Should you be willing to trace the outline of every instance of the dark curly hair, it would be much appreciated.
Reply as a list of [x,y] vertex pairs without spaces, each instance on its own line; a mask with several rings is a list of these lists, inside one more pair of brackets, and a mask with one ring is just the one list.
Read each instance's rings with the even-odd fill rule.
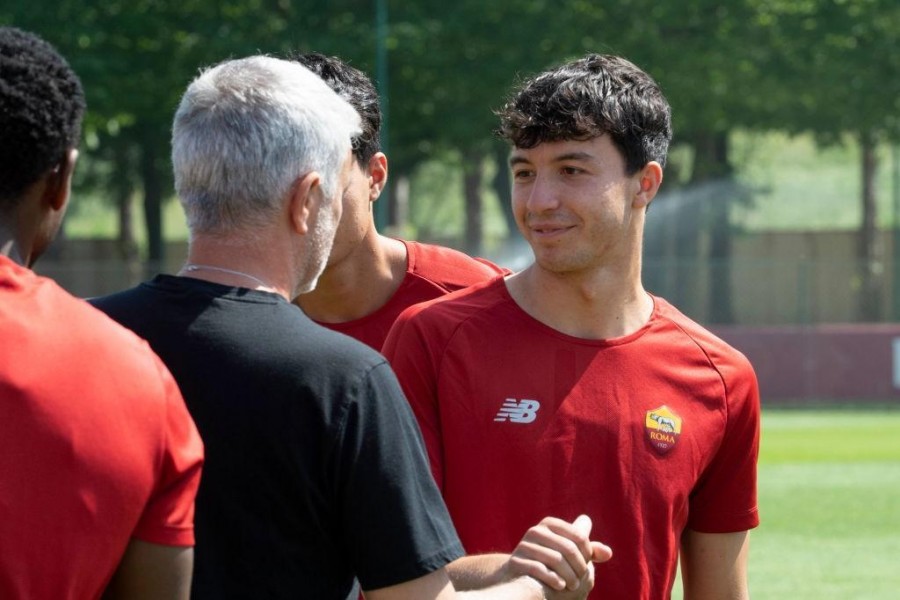
[[80,81],[68,64],[50,44],[33,34],[11,27],[0,27],[0,130],[3,136],[0,142],[0,211],[11,209],[26,189],[40,178],[43,173],[61,163],[67,151],[77,146],[85,107],[85,99]]
[[362,132],[352,140],[352,151],[360,166],[365,168],[374,154],[380,151],[380,130],[382,119],[377,89],[368,77],[361,71],[353,67],[336,57],[331,57],[318,53],[307,53],[288,57],[309,69],[323,79],[327,85],[352,106],[360,116]]
[[518,148],[531,148],[543,142],[590,139],[608,133],[625,158],[627,174],[634,174],[652,160],[665,167],[668,146],[672,136],[670,106],[655,81],[647,74],[629,61],[617,56],[592,54],[540,74],[524,83],[497,113],[502,122],[496,134]]

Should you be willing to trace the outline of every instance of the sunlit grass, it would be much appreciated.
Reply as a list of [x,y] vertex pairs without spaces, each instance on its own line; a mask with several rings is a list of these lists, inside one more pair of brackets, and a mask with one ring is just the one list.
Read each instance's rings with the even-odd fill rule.
[[[762,525],[752,533],[749,575],[752,596],[757,599],[812,600],[838,598],[869,600],[894,599],[900,586],[900,476],[900,410],[868,411],[767,410],[764,414],[759,474],[759,497]],[[682,598],[678,585],[672,598]]]

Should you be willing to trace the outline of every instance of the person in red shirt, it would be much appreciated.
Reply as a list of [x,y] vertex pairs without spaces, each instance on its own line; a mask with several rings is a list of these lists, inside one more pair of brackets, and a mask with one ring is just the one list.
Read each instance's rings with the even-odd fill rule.
[[[510,273],[486,260],[441,246],[397,239],[379,234],[375,225],[372,207],[386,184],[388,171],[387,157],[380,150],[379,140],[381,115],[376,87],[365,74],[338,58],[309,52],[292,58],[315,73],[360,115],[361,132],[352,140],[353,158],[349,182],[342,199],[342,214],[327,265],[313,290],[295,298],[294,303],[319,324],[352,337],[379,351],[394,321],[406,308]],[[523,533],[521,543],[485,548],[478,557],[463,557],[449,564],[447,570],[455,584],[467,588],[480,587],[487,581],[499,582],[517,575],[531,575],[547,585],[557,587],[577,579],[568,562],[558,558],[569,551],[570,538],[560,533],[569,525],[557,518],[547,517]],[[608,559],[609,549],[605,548],[594,555],[597,561]],[[514,555],[503,553],[515,547]]]
[[504,274],[509,272],[489,262],[446,247],[392,238],[378,233],[374,219],[373,206],[387,183],[388,162],[379,142],[381,119],[377,90],[365,74],[337,58],[310,52],[293,58],[317,74],[358,112],[362,120],[362,131],[353,141],[352,181],[343,196],[343,212],[328,263],[314,290],[296,298],[294,302],[319,324],[357,339],[379,351],[394,320],[407,307]]
[[0,599],[97,599],[106,592],[117,598],[188,598],[190,588],[194,540],[194,506],[204,449],[174,379],[144,341],[29,268],[53,240],[66,209],[85,104],[80,81],[51,45],[34,35],[11,27],[0,27],[0,228],[0,538]]
[[669,599],[680,559],[685,599],[749,597],[746,573],[750,529],[757,526],[756,467],[759,439],[759,396],[755,373],[746,358],[658,297],[645,292],[641,278],[642,239],[647,209],[661,185],[671,131],[670,107],[653,78],[622,57],[592,54],[527,80],[500,111],[502,136],[511,143],[512,199],[517,225],[534,252],[535,262],[518,274],[480,284],[407,310],[398,319],[383,346],[419,421],[435,476],[463,544],[470,554],[513,544],[533,520],[546,513],[566,518],[584,511],[592,518],[597,535],[616,550],[612,561],[598,569],[592,598]]

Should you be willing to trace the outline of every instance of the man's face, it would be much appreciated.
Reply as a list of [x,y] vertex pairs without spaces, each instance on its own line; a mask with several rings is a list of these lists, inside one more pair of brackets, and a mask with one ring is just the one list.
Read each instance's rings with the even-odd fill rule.
[[61,227],[68,205],[71,194],[71,187],[72,177],[78,154],[77,150],[72,149],[68,151],[65,158],[50,175],[46,177],[41,185],[50,188],[46,193],[53,194],[54,200],[51,206],[51,210],[47,211],[35,235],[29,260],[27,266],[32,267],[36,261],[49,247],[56,237]]
[[557,273],[569,273],[626,264],[640,240],[634,236],[641,223],[636,224],[633,198],[640,189],[639,175],[626,176],[624,158],[607,134],[587,141],[572,140],[542,143],[531,149],[515,148],[510,157],[513,182],[512,194],[513,210],[519,229],[532,248],[539,267]]
[[334,242],[328,262],[328,267],[338,264],[358,250],[365,237],[373,232],[373,204],[380,192],[380,187],[376,186],[380,167],[378,163],[383,154],[378,153],[364,166],[359,164],[355,157],[351,162],[348,181],[341,199],[342,213],[338,224]]
[[335,238],[336,230],[341,219],[343,206],[342,199],[351,183],[352,179],[352,166],[356,163],[349,151],[339,174],[334,196],[325,200],[320,204],[310,231],[308,242],[305,249],[304,271],[307,275],[295,292],[295,296],[313,290],[326,266]]

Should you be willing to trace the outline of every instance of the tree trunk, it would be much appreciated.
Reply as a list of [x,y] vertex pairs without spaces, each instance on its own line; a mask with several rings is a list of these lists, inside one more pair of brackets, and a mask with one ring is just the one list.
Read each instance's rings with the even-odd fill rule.
[[480,255],[482,251],[483,236],[482,223],[482,199],[481,188],[484,172],[484,155],[480,152],[468,152],[464,158],[464,166],[465,230],[464,250],[471,255]]
[[[392,201],[391,220],[391,225],[384,230],[389,235],[402,238],[408,236],[410,217],[409,197],[410,181],[408,176],[404,174],[399,174],[389,178],[391,192],[389,197]],[[381,202],[383,198],[379,198],[377,202]]]
[[132,156],[127,142],[118,141],[113,158],[113,164],[112,183],[114,198],[118,211],[118,223],[117,246],[120,258],[124,260],[129,267],[129,272],[139,256],[133,221],[133,208],[134,186]]
[[730,209],[732,201],[732,188],[728,183],[732,177],[732,168],[729,161],[727,132],[712,132],[697,136],[695,143],[695,161],[692,177],[692,183],[706,187],[705,200],[707,217],[704,221],[709,234],[709,244],[707,262],[708,283],[707,300],[709,320],[714,323],[727,324],[734,322],[731,279],[732,232],[730,222]]
[[[733,322],[729,265],[731,248],[729,217],[730,197],[720,191],[726,187],[718,184],[730,177],[731,169],[728,159],[728,132],[700,131],[691,136],[694,155],[690,182],[681,192],[683,197],[675,216],[675,232],[676,276],[669,278],[675,281],[671,298],[682,310],[698,319],[725,322]],[[708,234],[709,244],[704,265],[700,241],[704,233]]]
[[493,156],[496,164],[496,172],[492,182],[492,186],[496,194],[508,231],[508,236],[510,239],[516,236],[518,231],[511,203],[511,179],[508,161],[509,149],[506,144],[500,145],[498,144],[494,146]]
[[114,172],[113,191],[118,212],[118,224],[117,247],[119,257],[123,260],[126,279],[125,284],[129,286],[136,285],[143,277],[138,246],[134,231],[133,214],[134,181],[131,177],[133,171],[129,168],[127,154],[123,148],[114,158]]
[[876,227],[877,205],[876,206],[877,142],[875,135],[870,132],[864,132],[860,135],[862,190],[862,219],[858,239],[858,258],[860,267],[859,308],[859,316],[862,321],[878,321],[881,317],[881,283],[878,273],[878,249],[876,239],[877,234]]
[[894,143],[892,151],[892,176],[893,216],[892,239],[892,293],[892,305],[891,320],[900,321],[900,143]]
[[141,147],[140,174],[142,180],[144,195],[144,201],[143,206],[146,226],[148,246],[147,262],[148,274],[161,272],[164,267],[165,252],[163,240],[162,221],[162,206],[163,184],[158,164],[157,147],[153,138],[144,138]]

